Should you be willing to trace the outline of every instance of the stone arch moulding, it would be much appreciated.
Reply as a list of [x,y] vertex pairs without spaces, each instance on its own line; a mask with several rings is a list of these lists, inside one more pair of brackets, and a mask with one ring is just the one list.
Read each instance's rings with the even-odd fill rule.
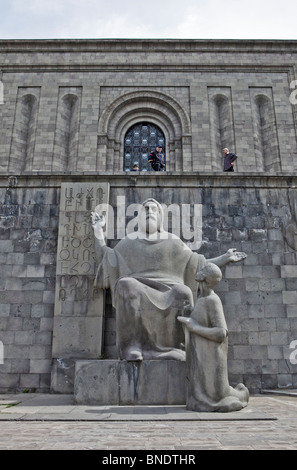
[[254,97],[256,114],[255,118],[257,141],[255,142],[255,146],[261,159],[262,165],[262,171],[273,172],[280,171],[280,165],[279,148],[277,134],[276,121],[272,93],[271,89],[271,95],[268,91],[256,93]]
[[234,124],[233,119],[231,87],[223,87],[219,88],[209,87],[209,101],[210,123],[210,136],[211,142],[212,164],[212,169],[215,171],[222,171],[222,149],[226,147],[234,149],[235,147]]
[[80,111],[82,92],[82,87],[59,87],[58,104],[56,123],[52,169],[56,171],[62,171],[75,170],[76,168],[78,151],[80,120]]
[[40,93],[40,88],[24,88],[20,87],[18,90],[14,123],[12,137],[9,161],[8,168],[9,170],[26,171],[32,170],[33,166],[36,132],[36,127]]
[[148,121],[159,126],[166,136],[166,151],[168,170],[173,171],[181,170],[185,169],[191,171],[192,152],[191,137],[191,123],[188,115],[179,103],[168,94],[146,89],[130,92],[120,96],[107,106],[100,117],[98,129],[97,170],[122,171],[123,167],[124,135],[128,128],[135,123],[142,121]]
[[276,117],[273,93],[272,87],[250,87],[251,108],[254,128],[254,142],[255,166],[259,172],[269,172],[274,173],[281,170],[281,164]]

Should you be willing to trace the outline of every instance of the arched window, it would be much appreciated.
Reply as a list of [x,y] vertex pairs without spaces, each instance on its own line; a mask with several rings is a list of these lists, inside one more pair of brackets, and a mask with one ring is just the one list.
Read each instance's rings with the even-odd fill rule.
[[151,167],[148,161],[148,156],[150,152],[154,150],[157,145],[161,145],[163,149],[162,151],[165,155],[165,137],[161,129],[157,126],[151,123],[145,122],[134,124],[127,132],[124,139],[124,171],[132,170],[134,163],[139,166],[140,171],[151,171]]

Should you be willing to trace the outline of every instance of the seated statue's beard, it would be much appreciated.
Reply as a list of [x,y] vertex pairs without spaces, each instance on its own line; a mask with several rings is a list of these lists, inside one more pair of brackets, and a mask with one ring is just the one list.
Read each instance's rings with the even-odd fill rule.
[[150,218],[146,218],[145,220],[143,219],[140,221],[139,226],[140,230],[148,235],[158,234],[159,228],[158,220]]
[[146,222],[146,233],[150,235],[158,232],[158,224],[156,220],[147,219]]

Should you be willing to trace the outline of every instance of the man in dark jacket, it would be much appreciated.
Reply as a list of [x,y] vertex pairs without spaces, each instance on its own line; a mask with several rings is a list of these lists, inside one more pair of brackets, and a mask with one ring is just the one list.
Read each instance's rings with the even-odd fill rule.
[[161,146],[157,146],[156,149],[156,151],[151,152],[148,157],[148,160],[151,165],[153,170],[156,171],[163,171],[165,168],[165,157],[163,153],[162,155],[162,148]]
[[233,153],[229,153],[229,149],[228,148],[224,148],[222,151],[224,155],[224,171],[234,172],[234,163],[237,158],[237,155]]

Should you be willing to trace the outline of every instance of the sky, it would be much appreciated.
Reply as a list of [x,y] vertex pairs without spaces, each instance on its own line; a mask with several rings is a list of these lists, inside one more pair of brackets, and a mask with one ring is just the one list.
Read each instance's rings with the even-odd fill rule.
[[297,39],[297,0],[287,0],[283,3],[279,0],[90,0],[0,0],[0,39],[104,39],[108,38],[151,39],[157,38],[164,39]]

